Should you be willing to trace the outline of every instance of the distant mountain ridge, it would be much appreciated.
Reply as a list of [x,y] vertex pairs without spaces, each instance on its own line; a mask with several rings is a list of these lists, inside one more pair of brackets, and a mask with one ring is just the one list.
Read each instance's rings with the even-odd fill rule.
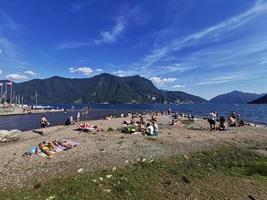
[[267,104],[267,95],[265,95],[261,97],[250,102],[248,103],[253,104]]
[[214,103],[230,103],[241,104],[245,104],[250,102],[263,96],[264,94],[249,93],[245,93],[240,91],[232,91],[232,92],[216,96],[217,97],[212,98],[209,102]]
[[30,104],[35,104],[35,90],[38,94],[38,103],[44,104],[65,103],[102,103],[106,102],[111,103],[200,103],[207,102],[207,100],[197,96],[178,91],[164,91],[157,88],[155,86],[151,81],[138,75],[126,77],[120,77],[105,73],[90,78],[74,79],[56,76],[45,79],[36,79],[25,82],[13,84],[13,91],[24,96],[24,102]]

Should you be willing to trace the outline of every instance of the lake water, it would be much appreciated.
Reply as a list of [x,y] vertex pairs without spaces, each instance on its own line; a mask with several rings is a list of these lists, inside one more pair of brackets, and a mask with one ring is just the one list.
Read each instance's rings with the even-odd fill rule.
[[[166,112],[169,106],[175,112],[189,113],[193,115],[202,117],[207,115],[210,111],[216,109],[220,116],[222,115],[226,117],[228,116],[230,112],[234,111],[240,114],[241,118],[242,119],[249,122],[253,122],[263,124],[267,124],[267,105],[245,104],[182,104],[178,105],[172,104],[173,105],[157,104],[140,104],[136,105],[132,104],[85,104],[87,105],[77,104],[73,105],[67,104],[58,104],[52,106],[56,107],[70,109],[74,106],[74,111],[69,111],[66,113],[62,112],[50,113],[45,113],[49,121],[51,126],[62,124],[69,116],[73,116],[76,120],[77,111],[85,107],[91,108],[88,114],[81,115],[81,120],[91,120],[100,119],[106,116],[110,115],[114,115],[118,116],[122,113],[132,112],[151,111],[162,111]],[[32,114],[30,115],[2,116],[0,116],[0,130],[3,129],[7,130],[16,129],[22,130],[22,131],[35,129],[40,127],[39,121],[42,114]]]

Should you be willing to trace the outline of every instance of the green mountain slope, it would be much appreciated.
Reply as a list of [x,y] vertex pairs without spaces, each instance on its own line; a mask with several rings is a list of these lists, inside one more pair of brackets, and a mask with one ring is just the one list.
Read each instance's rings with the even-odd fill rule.
[[198,103],[206,102],[205,99],[182,92],[176,91],[171,92],[160,90],[154,86],[154,84],[149,80],[139,76],[119,77],[109,74],[104,73],[91,78],[77,79],[63,78],[57,76],[42,80],[36,79],[21,83],[14,83],[14,90],[16,93],[24,96],[24,102],[31,104],[35,103],[35,91],[37,91],[38,97],[38,103],[46,104],[55,103],[102,103],[104,102],[115,103],[173,103],[177,102]]

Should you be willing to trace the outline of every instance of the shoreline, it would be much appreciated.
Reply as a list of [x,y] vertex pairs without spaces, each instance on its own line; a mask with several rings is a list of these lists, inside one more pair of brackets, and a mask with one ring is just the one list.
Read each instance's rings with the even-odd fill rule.
[[64,112],[64,110],[31,110],[31,113],[21,111],[19,112],[12,112],[0,113],[0,117],[11,116],[16,116],[25,115],[38,114],[47,113],[51,113]]
[[[16,122],[18,120],[17,117],[26,116],[28,117],[26,118],[35,118],[33,122],[35,123],[34,127],[24,128],[17,128],[17,127],[13,125],[13,128],[2,128],[2,130],[10,130],[8,131],[15,129],[21,130],[23,132],[34,130],[39,128],[39,120],[37,116],[43,114],[47,114],[52,116],[55,116],[52,114],[58,114],[61,113],[61,119],[62,120],[58,121],[58,115],[55,115],[56,119],[57,117],[57,122],[50,123],[50,127],[52,127],[64,125],[67,116],[72,116],[76,118],[75,116],[78,111],[82,111],[77,109],[78,110],[67,110],[67,113],[62,110],[57,110],[38,112],[34,112],[30,114],[26,113],[20,114],[18,114],[0,115],[0,119],[6,120],[5,119],[4,117],[9,117],[9,123],[12,122],[13,117],[16,118]],[[86,118],[84,119],[80,119],[84,121],[96,120],[100,120],[107,116],[111,115],[117,117],[115,118],[119,118],[121,114],[134,113],[138,114],[143,113],[151,113],[154,111],[135,109],[137,110],[116,109],[110,109],[97,108],[90,110],[87,115],[82,115],[81,118]],[[245,123],[250,124],[250,126],[263,127],[267,127],[267,124],[263,123],[246,120]],[[193,115],[199,120],[207,120],[206,116]],[[23,117],[21,120],[27,119]],[[50,121],[49,118],[48,121]],[[2,123],[4,122],[3,120]]]
[[[96,120],[84,121],[104,129],[104,131],[93,133],[81,133],[76,130],[77,126],[65,126],[61,125],[47,128],[47,132],[44,136],[28,131],[18,134],[18,140],[12,142],[0,143],[0,171],[3,179],[0,183],[0,189],[3,190],[9,189],[11,184],[15,187],[22,187],[29,186],[33,183],[39,182],[47,178],[47,172],[53,178],[57,178],[67,176],[71,174],[76,174],[78,169],[82,169],[85,171],[94,171],[100,169],[109,169],[113,167],[122,167],[126,165],[126,161],[130,163],[135,163],[139,157],[155,159],[167,156],[185,154],[202,150],[209,149],[223,145],[237,145],[246,146],[261,143],[267,143],[267,128],[249,126],[233,128],[226,132],[208,130],[208,123],[202,119],[197,120],[184,127],[177,128],[170,125],[171,119],[169,116],[160,116],[158,120],[160,135],[156,137],[128,134],[123,133],[117,129],[122,127],[122,122],[130,118],[116,118],[109,120]],[[59,152],[50,159],[34,155],[28,158],[22,157],[23,154],[33,146],[37,145],[44,140],[60,140],[64,138],[72,140],[80,143],[77,147],[65,152]],[[112,131],[107,130],[112,127]],[[146,115],[145,119],[150,118]]]

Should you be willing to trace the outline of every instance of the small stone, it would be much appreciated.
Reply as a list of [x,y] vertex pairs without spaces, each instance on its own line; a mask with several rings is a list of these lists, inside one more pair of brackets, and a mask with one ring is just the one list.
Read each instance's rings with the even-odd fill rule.
[[104,191],[108,193],[112,192],[111,191],[111,189],[105,189]]
[[77,169],[79,170],[76,172],[81,173],[85,170],[83,168],[79,168],[81,169]]
[[153,159],[148,162],[151,163],[155,161]]
[[190,184],[191,182],[186,176],[182,176],[181,178],[184,183]]
[[127,190],[124,191],[129,195],[131,195],[131,193]]
[[117,170],[116,166],[115,168],[114,166],[112,169],[113,172]]
[[109,179],[113,176],[111,175],[106,175],[106,178]]
[[105,180],[101,177],[99,177],[99,180],[101,181]]
[[42,184],[38,183],[33,186],[35,190],[36,189],[38,189],[42,186],[40,185]]
[[184,154],[183,157],[188,160],[190,158],[188,156]]
[[96,183],[98,181],[95,179],[93,179],[92,182]]
[[47,198],[45,199],[47,200],[51,200],[55,198],[57,196],[51,196]]
[[129,161],[127,160],[126,159],[125,164],[129,164]]
[[146,160],[146,158],[144,158],[143,157],[142,162],[145,162]]

